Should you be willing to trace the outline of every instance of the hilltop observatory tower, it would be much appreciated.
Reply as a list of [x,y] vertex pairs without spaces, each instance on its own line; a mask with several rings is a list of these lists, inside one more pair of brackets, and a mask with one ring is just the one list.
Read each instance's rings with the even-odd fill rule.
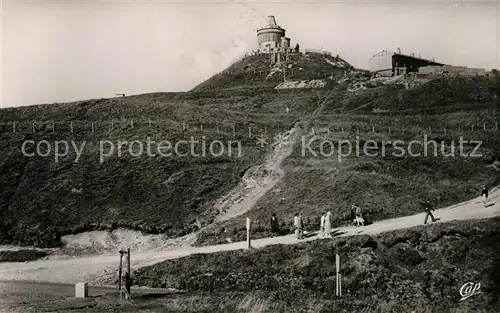
[[287,51],[290,47],[290,38],[285,37],[285,29],[284,29],[277,25],[276,21],[274,16],[267,16],[267,22],[265,26],[257,30],[257,34],[259,50],[263,53],[282,52]]

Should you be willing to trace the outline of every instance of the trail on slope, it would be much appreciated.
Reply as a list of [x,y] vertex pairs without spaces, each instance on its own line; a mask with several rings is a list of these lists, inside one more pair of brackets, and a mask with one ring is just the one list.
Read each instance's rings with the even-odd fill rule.
[[246,171],[241,181],[232,191],[217,202],[216,207],[220,213],[215,220],[217,222],[225,221],[243,214],[249,211],[257,202],[261,198],[281,180],[285,173],[280,167],[282,163],[293,151],[293,147],[297,139],[298,127],[296,124],[292,129],[282,134],[278,135],[277,141],[272,144],[274,148],[265,159],[263,164],[252,167]]

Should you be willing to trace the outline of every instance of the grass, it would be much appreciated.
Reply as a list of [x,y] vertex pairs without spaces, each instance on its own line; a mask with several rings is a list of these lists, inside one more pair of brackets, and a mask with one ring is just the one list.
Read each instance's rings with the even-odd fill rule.
[[[281,80],[276,76],[266,80],[262,71],[269,71],[267,61],[261,57],[248,57],[191,91],[183,93],[157,93],[108,99],[94,99],[71,103],[1,109],[0,121],[0,243],[53,247],[61,245],[60,236],[97,229],[104,230],[126,227],[150,233],[163,233],[170,237],[184,235],[212,222],[216,213],[212,204],[237,185],[245,171],[250,167],[261,163],[268,150],[255,144],[255,137],[263,133],[271,137],[311,114],[323,103],[323,110],[310,122],[313,127],[329,126],[335,133],[332,142],[344,138],[352,140],[359,134],[360,140],[411,139],[420,136],[431,127],[433,140],[454,140],[462,134],[483,142],[481,159],[443,158],[383,158],[351,157],[339,162],[334,158],[301,157],[300,142],[281,166],[287,175],[247,214],[257,222],[256,236],[267,236],[270,211],[275,211],[284,224],[290,224],[292,215],[299,209],[310,219],[306,226],[316,228],[318,214],[326,209],[332,210],[336,225],[344,223],[347,209],[353,201],[360,203],[373,220],[410,214],[419,211],[418,201],[426,197],[440,206],[462,201],[477,194],[479,185],[498,182],[496,171],[487,166],[499,157],[498,132],[492,126],[500,120],[497,109],[498,79],[440,79],[412,90],[376,89],[376,97],[346,93],[347,83],[316,90],[276,90],[272,88]],[[145,141],[149,136],[153,141],[199,138],[203,135],[210,140],[240,140],[244,157],[134,157],[127,153],[121,157],[109,157],[102,164],[99,159],[99,141]],[[76,164],[74,152],[55,163],[52,153],[48,158],[23,156],[20,147],[25,140],[41,141],[72,140],[79,144],[86,143],[84,153]],[[289,73],[290,77],[307,79],[342,71],[327,64],[322,55],[298,56]],[[234,240],[244,237],[243,216],[213,227],[199,237],[198,244],[225,241],[220,232],[229,232]],[[372,108],[385,108],[389,113],[374,114]],[[305,70],[295,73],[298,64]],[[291,114],[283,114],[288,106]],[[481,130],[484,122],[488,130]],[[252,138],[247,134],[251,126]],[[12,132],[14,121],[17,132]]]
[[[169,287],[187,289],[186,293],[166,295],[138,295],[130,301],[120,302],[117,294],[82,300],[74,299],[50,300],[43,303],[23,305],[26,312],[133,312],[274,312],[343,312],[404,312],[427,313],[450,312],[460,313],[471,312],[496,312],[499,300],[497,291],[500,281],[497,269],[500,264],[500,255],[497,247],[500,242],[500,218],[486,220],[458,221],[445,224],[436,224],[382,233],[376,236],[361,236],[327,239],[293,245],[278,245],[250,251],[242,250],[203,255],[193,255],[179,259],[170,260],[141,269],[134,273],[137,284],[155,287]],[[468,281],[481,282],[481,293],[461,302],[459,288]],[[341,256],[342,297],[335,297],[335,253]]]
[[[237,251],[203,255],[195,255],[175,260],[171,260],[138,270],[136,284],[143,285],[180,288],[192,291],[267,293],[271,303],[286,301],[295,303],[303,309],[312,298],[326,307],[317,311],[322,312],[333,305],[341,312],[377,312],[405,303],[405,309],[400,312],[419,311],[421,305],[431,312],[449,312],[453,310],[464,313],[473,306],[486,310],[498,304],[498,297],[495,292],[500,283],[496,269],[500,261],[500,255],[495,247],[500,241],[500,218],[489,220],[465,221],[437,225],[423,226],[383,233],[372,237],[366,235],[346,238],[328,239],[294,245],[278,245],[251,251]],[[459,288],[467,281],[481,282],[483,294],[476,296],[471,302],[459,302]],[[339,299],[334,297],[335,289],[335,253],[341,256],[341,270],[343,277],[343,296]]]

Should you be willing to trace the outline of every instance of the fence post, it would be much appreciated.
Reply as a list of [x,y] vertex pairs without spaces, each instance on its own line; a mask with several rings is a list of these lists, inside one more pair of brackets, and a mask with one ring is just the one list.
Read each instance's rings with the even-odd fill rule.
[[246,220],[247,239],[246,245],[246,249],[251,249],[251,245],[250,232],[251,223],[250,218],[247,217]]
[[234,137],[236,137],[236,134],[235,125],[232,125],[233,138]]
[[483,130],[486,131],[486,124],[487,123],[483,122]]
[[341,284],[340,267],[340,257],[337,253],[336,256],[336,296],[341,296]]
[[16,131],[16,123],[14,120],[13,125],[13,133],[17,132]]
[[251,138],[252,137],[251,126],[248,127],[249,138]]

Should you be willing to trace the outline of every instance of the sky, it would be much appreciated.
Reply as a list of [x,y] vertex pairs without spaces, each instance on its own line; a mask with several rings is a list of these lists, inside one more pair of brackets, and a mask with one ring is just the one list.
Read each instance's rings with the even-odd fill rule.
[[369,58],[382,50],[397,51],[398,46],[402,53],[412,53],[447,64],[486,68],[500,68],[500,6],[498,0],[482,1],[293,1],[186,1],[182,2],[164,1],[13,1],[1,0],[1,72],[0,107],[6,107],[112,97],[119,93],[132,94],[163,92],[186,91],[225,68],[244,54],[257,46],[256,31],[268,15],[274,15],[278,24],[285,29],[293,47],[298,42],[301,48],[322,49],[336,53],[356,67],[369,68]]

